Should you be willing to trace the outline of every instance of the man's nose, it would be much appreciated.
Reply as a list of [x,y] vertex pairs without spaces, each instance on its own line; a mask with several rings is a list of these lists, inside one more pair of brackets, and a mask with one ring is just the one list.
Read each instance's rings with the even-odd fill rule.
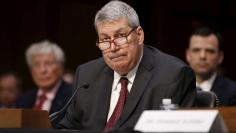
[[205,59],[206,57],[206,51],[200,51],[200,58]]
[[47,68],[48,67],[44,64],[41,64],[39,68],[40,73],[41,72],[45,72]]
[[118,46],[116,45],[114,41],[111,41],[110,43],[111,47],[110,45],[110,49],[112,52],[116,51]]

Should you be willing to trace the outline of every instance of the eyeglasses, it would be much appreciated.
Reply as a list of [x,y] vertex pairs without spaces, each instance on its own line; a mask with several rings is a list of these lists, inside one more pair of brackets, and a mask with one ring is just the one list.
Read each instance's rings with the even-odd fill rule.
[[47,62],[43,62],[33,63],[32,66],[33,69],[40,69],[41,67],[50,68],[54,67],[54,66],[58,63],[54,61],[51,61]]
[[118,46],[125,44],[128,42],[128,38],[127,40],[128,36],[137,28],[134,28],[125,36],[115,38],[112,40],[99,42],[98,40],[96,44],[98,46],[100,50],[105,50],[111,47],[111,43],[113,43]]

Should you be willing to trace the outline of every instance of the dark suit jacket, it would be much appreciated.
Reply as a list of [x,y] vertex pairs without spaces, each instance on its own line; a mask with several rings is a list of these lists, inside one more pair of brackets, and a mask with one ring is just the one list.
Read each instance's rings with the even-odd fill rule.
[[[152,47],[144,45],[144,53],[141,62],[137,71],[135,79],[125,105],[122,115],[115,125],[115,129],[133,128],[142,112],[145,110],[152,110],[159,109],[159,106],[162,102],[162,98],[171,98],[174,103],[178,104],[182,107],[189,107],[193,105],[196,95],[195,76],[192,70],[180,60],[176,58],[163,53]],[[69,107],[65,116],[59,124],[59,128],[79,129],[90,130],[102,130],[106,123],[110,101],[112,84],[113,82],[113,71],[104,62],[103,58],[99,58],[78,67],[75,78],[76,86],[79,86],[87,81],[90,85],[88,89],[80,89],[78,95]]]
[[[62,108],[64,107],[64,106],[67,102],[71,96],[72,94],[72,86],[68,84],[63,81],[62,81],[61,85],[60,85],[55,97],[54,98],[52,102],[52,105],[50,109],[49,114],[51,114],[58,111]],[[29,91],[25,93],[17,100],[16,105],[17,108],[28,108],[30,109],[34,107],[35,105],[37,94],[38,89],[34,88],[34,89]],[[52,124],[54,128],[57,123],[58,122],[53,122]]]
[[233,81],[222,76],[218,75],[217,76],[213,84],[213,86],[211,90],[214,91],[217,96],[219,100],[219,106],[229,106],[236,105],[236,83]]
[[[49,114],[53,113],[54,112],[59,111],[66,103],[71,96],[72,92],[72,87],[66,83],[64,82],[62,82],[57,92],[55,97],[52,102],[52,105],[50,109]],[[34,89],[27,92],[20,97],[17,101],[16,106],[19,108],[33,108],[35,104],[36,100],[37,94],[38,89],[34,88]]]

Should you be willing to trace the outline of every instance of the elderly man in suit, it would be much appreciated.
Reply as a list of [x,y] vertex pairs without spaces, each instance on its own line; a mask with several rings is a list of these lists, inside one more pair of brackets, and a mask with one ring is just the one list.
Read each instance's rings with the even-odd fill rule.
[[66,104],[72,93],[72,88],[69,84],[65,83],[62,79],[63,72],[65,59],[63,50],[56,44],[46,40],[40,42],[34,43],[27,49],[26,54],[26,59],[33,79],[37,87],[27,92],[20,97],[15,105],[20,108],[30,108],[34,109],[47,110],[50,114],[54,112],[58,111]]
[[194,102],[196,93],[195,78],[193,71],[185,64],[180,60],[164,53],[151,46],[144,45],[144,32],[139,23],[139,19],[134,9],[125,3],[120,1],[109,1],[102,9],[97,12],[95,19],[95,26],[98,36],[97,45],[104,57],[89,62],[78,67],[75,78],[75,85],[80,86],[85,82],[89,83],[89,88],[85,89],[80,89],[70,107],[69,107],[65,116],[60,122],[58,127],[61,128],[87,130],[99,130],[108,131],[118,129],[133,128],[141,114],[145,110],[154,110],[159,109],[163,99],[168,98],[172,99],[173,103],[177,104],[181,107],[191,107]]
[[219,33],[216,32],[209,28],[205,27],[202,27],[195,30],[190,37],[189,46],[186,52],[186,59],[196,74],[196,84],[197,88],[201,88],[201,90],[206,91],[213,91],[216,95],[219,101],[218,102],[218,106],[229,106],[236,105],[236,83],[233,81],[219,74],[218,71],[219,66],[222,62],[224,57],[224,54],[222,50],[222,38]]

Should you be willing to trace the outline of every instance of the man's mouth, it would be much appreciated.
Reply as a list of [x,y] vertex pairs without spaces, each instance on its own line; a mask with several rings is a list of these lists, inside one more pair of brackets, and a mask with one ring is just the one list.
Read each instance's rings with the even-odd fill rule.
[[198,63],[199,68],[200,67],[205,67],[209,65],[206,63]]
[[117,56],[114,56],[110,58],[112,61],[118,61],[122,60],[125,56],[126,55],[121,55]]

